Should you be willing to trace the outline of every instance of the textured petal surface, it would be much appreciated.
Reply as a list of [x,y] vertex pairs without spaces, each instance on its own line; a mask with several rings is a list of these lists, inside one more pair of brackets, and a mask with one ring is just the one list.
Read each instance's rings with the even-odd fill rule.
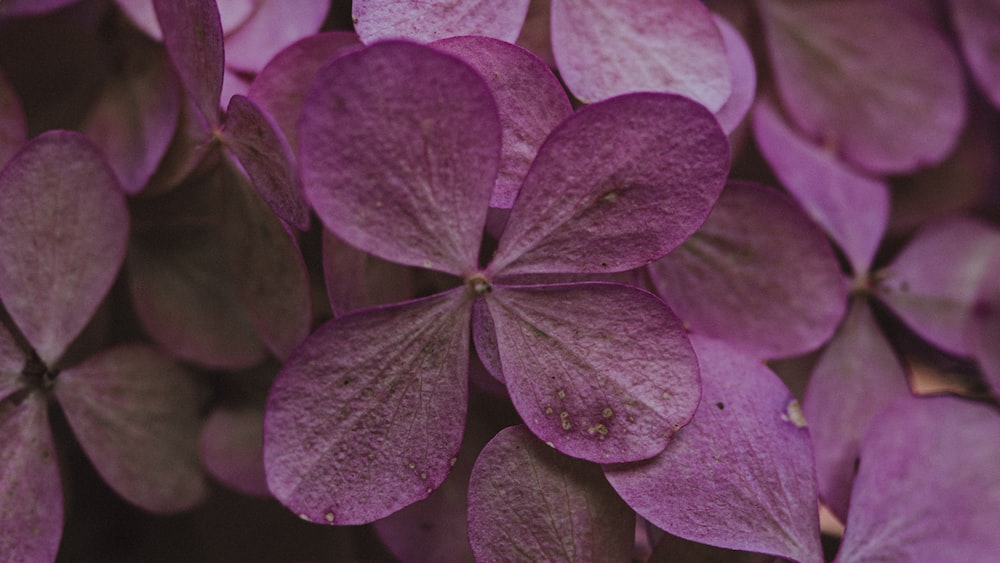
[[720,109],[731,94],[731,77],[723,39],[708,9],[697,0],[597,0],[579,1],[553,0],[551,19],[553,53],[562,77],[576,97],[586,104],[629,92],[646,91],[677,93],[696,100],[714,112]]
[[253,73],[259,71],[282,49],[300,39],[314,33],[320,29],[330,5],[330,0],[298,0],[292,10],[287,3],[280,0],[257,0],[255,9],[247,21],[225,36],[225,61],[227,66],[240,71]]
[[86,324],[113,283],[124,258],[129,226],[129,216],[115,176],[99,151],[81,135],[69,132],[49,132],[35,138],[0,171],[0,284],[0,297],[13,320],[44,362],[51,367]]
[[725,548],[772,554],[804,563],[822,562],[812,448],[799,405],[781,381],[759,361],[717,341],[695,336],[691,337],[702,369],[703,396],[692,423],[682,429],[664,452],[652,460],[635,464],[605,466],[605,472],[613,487],[636,512],[664,531],[684,538]]
[[650,279],[663,298],[692,331],[729,342],[760,358],[774,358],[804,353],[818,347],[832,335],[843,315],[847,289],[836,257],[825,236],[788,197],[772,189],[753,184],[729,183],[705,224],[676,250],[649,266]]
[[263,464],[263,425],[264,411],[259,408],[242,408],[220,407],[212,411],[205,423],[200,436],[200,458],[207,472],[225,485],[245,494],[254,495],[269,495]]
[[27,139],[27,124],[22,105],[14,89],[2,72],[0,72],[0,169],[16,153]]
[[948,4],[951,11],[952,21],[958,33],[965,59],[980,87],[996,107],[1000,108],[1000,4],[994,0],[950,0]]
[[413,269],[383,260],[351,247],[324,228],[322,242],[322,252],[324,276],[327,294],[334,315],[339,316],[351,311],[371,306],[405,301],[416,297],[416,282]]
[[432,46],[457,55],[472,66],[484,77],[496,100],[500,114],[503,136],[501,165],[490,201],[490,207],[510,208],[539,148],[549,133],[565,118],[572,114],[573,110],[566,92],[544,62],[523,48],[491,38],[466,36],[436,41]]
[[843,250],[856,273],[867,272],[887,226],[890,203],[888,185],[855,170],[832,153],[817,146],[802,138],[784,122],[773,104],[763,98],[757,105],[754,112],[754,132],[759,148],[781,182],[811,216]]
[[676,431],[690,420],[698,403],[699,391],[697,362],[680,322],[658,298],[633,287],[602,282],[558,285],[509,287],[494,286],[487,301],[496,331],[501,367],[514,405],[533,434],[566,454],[594,461],[619,462],[646,459],[662,451]]
[[853,301],[849,312],[837,334],[819,358],[806,389],[803,406],[813,439],[820,497],[826,506],[842,521],[846,520],[860,439],[872,418],[883,406],[895,399],[910,394],[903,366],[876,321],[866,300],[858,298]]
[[163,33],[164,44],[185,88],[191,96],[209,128],[215,127],[219,122],[219,103],[222,90],[224,63],[223,30],[218,8],[214,0],[153,0],[158,21]]
[[917,333],[947,351],[962,355],[971,355],[965,340],[965,331],[968,324],[976,294],[991,261],[1000,251],[1000,232],[975,220],[959,218],[934,223],[921,230],[905,249],[880,274],[881,282],[877,289],[879,297]]
[[319,71],[302,110],[309,117],[300,122],[301,172],[307,198],[325,226],[351,245],[391,261],[463,275],[476,270],[482,229],[500,158],[501,130],[496,105],[485,83],[471,67],[452,56],[412,43],[386,42],[338,58]]
[[310,336],[283,367],[270,393],[265,417],[264,456],[269,489],[282,503],[308,521],[338,525],[367,523],[386,516],[429,495],[442,482],[452,468],[449,460],[458,454],[466,414],[470,298],[464,288],[407,303],[363,311],[326,323]]
[[63,503],[60,477],[47,415],[47,401],[33,392],[18,406],[0,401],[0,462],[4,470],[0,473],[0,534],[0,560],[4,563],[55,561],[63,528]]
[[737,29],[725,19],[720,16],[713,14],[714,20],[722,36],[726,50],[732,83],[731,94],[722,106],[716,113],[716,117],[719,121],[720,125],[727,134],[731,134],[742,121],[751,107],[755,98],[757,81],[756,67],[752,52],[746,41]]
[[125,499],[149,511],[172,512],[191,508],[205,497],[208,491],[198,458],[198,438],[202,423],[200,415],[206,392],[189,372],[152,348],[139,345],[127,345],[108,350],[60,373],[55,384],[55,394],[78,441],[104,480]]
[[851,502],[851,510],[838,561],[940,561],[945,562],[990,561],[1000,552],[1000,536],[996,532],[996,523],[1000,517],[1000,441],[1000,415],[994,406],[966,402],[955,397],[910,398],[895,402],[873,420],[861,443],[861,461]]
[[363,41],[368,44],[381,39],[405,38],[426,42],[453,36],[475,35],[491,37],[513,43],[517,37],[528,10],[529,0],[510,0],[503,2],[487,0],[430,0],[418,2],[401,2],[394,0],[355,0],[352,4],[352,15],[356,30]]
[[890,0],[852,0],[837,2],[802,2],[798,0],[769,0],[760,3],[774,75],[784,105],[797,125],[814,140],[832,143],[845,159],[875,173],[904,172],[942,160],[953,147],[966,117],[965,91],[959,60],[932,20],[918,10]]
[[680,244],[703,223],[722,189],[729,166],[729,144],[712,114],[696,103],[676,95],[647,93],[622,96],[586,107],[563,122],[543,144],[514,205],[490,270],[505,275],[532,273],[605,273],[632,269],[659,258]]
[[565,456],[539,440],[523,425],[502,430],[481,452],[473,470],[469,486],[469,538],[478,561],[570,561],[593,562],[628,561],[632,550],[634,527],[634,514],[607,483],[598,465]]

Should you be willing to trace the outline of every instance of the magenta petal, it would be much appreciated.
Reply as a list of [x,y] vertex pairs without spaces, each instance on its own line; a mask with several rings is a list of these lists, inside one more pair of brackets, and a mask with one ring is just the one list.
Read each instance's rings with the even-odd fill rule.
[[475,35],[491,37],[513,43],[517,37],[528,10],[529,0],[508,0],[501,2],[478,0],[426,0],[418,2],[400,2],[396,0],[353,0],[352,15],[355,28],[362,40],[367,44],[383,39],[406,38],[424,42],[455,36]]
[[995,529],[1000,517],[1000,440],[1000,417],[993,406],[968,402],[954,397],[917,398],[911,397],[894,402],[872,421],[861,442],[861,461],[851,501],[851,509],[838,561],[875,561],[879,560],[963,562],[995,560],[1000,550],[1000,538]]
[[836,242],[843,250],[856,274],[867,272],[887,226],[890,202],[888,185],[854,170],[835,155],[803,139],[784,122],[774,105],[767,99],[760,99],[754,111],[754,132],[759,148],[781,182],[796,198],[809,214]]
[[457,55],[478,71],[484,77],[496,100],[500,114],[503,136],[501,165],[490,201],[490,207],[510,209],[540,146],[552,130],[564,119],[574,112],[563,87],[544,63],[529,51],[506,42],[484,37],[465,36],[436,41],[432,46]]
[[351,245],[391,261],[465,276],[476,269],[483,225],[500,158],[501,130],[496,105],[485,82],[471,67],[450,55],[412,43],[386,42],[340,57],[319,71],[304,105],[300,129],[301,169],[306,196],[326,227]]
[[63,527],[63,505],[61,481],[47,415],[47,402],[38,394],[31,392],[20,406],[0,402],[0,466],[4,467],[0,475],[0,549],[0,557],[6,562],[55,562]]
[[820,498],[840,520],[846,519],[861,436],[873,416],[885,405],[899,397],[909,395],[909,388],[903,367],[875,320],[867,301],[855,299],[838,333],[824,351],[814,369],[806,390],[803,408],[809,422],[814,444]]
[[410,300],[416,296],[416,283],[413,269],[383,260],[354,248],[341,240],[327,230],[323,228],[322,241],[322,255],[325,284],[330,305],[335,316],[341,316],[349,312],[362,308]]
[[787,196],[772,189],[753,184],[729,183],[705,224],[676,250],[649,266],[650,279],[664,299],[693,332],[725,340],[759,358],[774,358],[804,353],[818,347],[832,335],[843,315],[848,290],[836,257],[826,237]]
[[713,14],[714,20],[722,36],[732,77],[732,93],[721,108],[715,113],[722,129],[730,135],[742,122],[753,103],[756,94],[757,78],[755,61],[749,46],[738,30],[726,20],[720,16]]
[[959,60],[932,20],[914,8],[897,6],[894,2],[855,0],[844,2],[803,2],[799,0],[772,0],[760,4],[774,76],[784,105],[797,125],[816,141],[832,142],[845,159],[875,173],[905,172],[942,160],[953,147],[964,123],[966,110],[964,86]]
[[227,66],[245,72],[258,72],[280,51],[287,46],[304,37],[311,35],[320,29],[330,5],[330,0],[298,0],[291,10],[288,3],[281,0],[258,0],[252,15],[247,22],[225,37],[225,57]]
[[206,470],[214,477],[226,485],[245,494],[254,495],[269,495],[263,465],[262,440],[264,412],[258,408],[240,408],[220,407],[213,410],[205,424],[200,437],[200,458]]
[[128,345],[111,349],[60,373],[56,381],[55,394],[78,441],[104,480],[125,499],[147,510],[158,512],[173,512],[190,508],[202,500],[208,492],[198,457],[198,438],[201,427],[200,413],[206,392],[188,371],[153,349],[142,345]]
[[219,124],[219,107],[224,69],[223,31],[218,8],[214,0],[154,0],[154,5],[166,48],[184,86],[190,94],[209,128],[213,128]]
[[968,324],[976,294],[992,259],[1000,250],[1000,232],[975,220],[959,218],[934,223],[921,230],[903,251],[877,276],[881,281],[877,288],[878,296],[917,333],[931,342],[949,352],[961,355],[972,355],[965,341],[965,331]]
[[949,0],[948,4],[950,8],[953,23],[958,33],[965,59],[979,86],[992,102],[994,106],[1000,108],[1000,43],[1000,4],[992,0]]
[[771,554],[803,563],[822,562],[812,447],[798,403],[777,377],[758,360],[710,338],[691,337],[702,370],[703,396],[692,422],[679,431],[665,451],[652,460],[634,464],[605,466],[605,472],[613,487],[636,512],[661,529],[683,538],[720,547]]
[[0,297],[9,314],[46,365],[52,366],[87,323],[111,286],[124,258],[130,218],[114,174],[97,148],[78,133],[59,131],[43,134],[35,138],[0,171],[0,273]]
[[226,146],[239,160],[258,192],[276,214],[289,224],[301,230],[308,230],[310,219],[309,209],[300,190],[295,171],[295,161],[290,148],[270,118],[251,99],[238,95],[231,98],[228,107],[225,126],[221,139]]
[[609,486],[598,465],[567,457],[541,442],[524,425],[501,430],[486,446],[477,459],[469,482],[469,539],[477,561],[626,561],[631,556],[634,530],[634,515]]
[[729,165],[729,145],[714,116],[701,105],[676,95],[644,93],[622,96],[585,107],[564,121],[543,144],[516,200],[490,270],[504,276],[529,273],[606,273],[631,269],[658,259],[681,243],[704,222],[723,187]]
[[264,457],[269,489],[282,503],[309,522],[333,524],[359,524],[374,521],[428,496],[446,477],[460,445],[466,414],[470,298],[463,286],[449,292],[410,302],[363,311],[328,322],[311,335],[286,362],[270,392],[265,416]]
[[599,3],[553,0],[551,19],[553,53],[562,77],[577,98],[588,103],[631,92],[646,91],[677,93],[696,100],[714,112],[720,109],[731,94],[730,71],[723,40],[708,9],[697,0],[605,0]]
[[14,155],[27,140],[27,124],[22,105],[18,96],[4,74],[0,70],[0,169]]
[[681,324],[659,298],[633,287],[600,282],[539,286],[494,287],[486,298],[496,331],[501,366],[514,406],[533,433],[567,455],[600,462],[622,462],[649,458],[662,451],[676,431],[690,420],[700,397],[697,362]]

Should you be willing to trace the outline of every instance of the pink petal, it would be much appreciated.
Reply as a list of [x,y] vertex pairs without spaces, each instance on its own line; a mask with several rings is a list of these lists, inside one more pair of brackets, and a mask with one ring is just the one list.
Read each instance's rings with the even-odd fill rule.
[[969,219],[957,218],[931,224],[919,232],[904,250],[877,277],[880,281],[877,290],[878,296],[918,334],[945,350],[955,354],[967,356],[971,354],[965,341],[965,332],[972,310],[974,299],[992,258],[1000,251],[1000,233],[985,224]]
[[657,297],[633,287],[602,283],[583,283],[562,285],[494,287],[486,298],[496,331],[501,366],[513,404],[534,434],[563,453],[592,461],[621,462],[650,458],[664,449],[676,431],[690,420],[700,395],[696,361],[680,322]]
[[831,153],[800,137],[783,120],[774,105],[766,98],[758,102],[753,116],[755,137],[759,148],[781,182],[796,198],[806,211],[837,243],[847,256],[856,274],[867,272],[887,226],[890,205],[888,187],[885,183],[860,173]]
[[819,358],[806,389],[803,408],[810,425],[815,451],[819,494],[825,505],[842,521],[846,519],[861,436],[874,415],[885,405],[897,398],[910,395],[904,369],[890,344],[875,321],[870,307],[864,299],[855,298],[839,331]]
[[634,515],[609,486],[597,465],[568,457],[541,442],[524,425],[504,429],[486,445],[475,463],[469,485],[469,538],[477,561],[612,561],[627,560],[632,551]]
[[322,243],[322,253],[324,276],[328,298],[334,315],[339,316],[355,310],[371,306],[399,302],[412,299],[416,296],[416,282],[413,269],[382,260],[352,247],[339,239],[327,230],[323,228]]
[[703,396],[692,423],[680,430],[666,450],[653,460],[634,464],[605,466],[605,472],[613,487],[637,513],[665,531],[689,540],[725,548],[766,553],[802,562],[822,562],[813,457],[809,435],[796,400],[777,377],[758,360],[716,341],[694,335],[692,339],[702,371]]
[[650,279],[666,302],[694,332],[725,340],[758,358],[773,358],[801,354],[816,348],[829,339],[843,316],[847,290],[837,259],[825,236],[787,196],[764,186],[732,182],[726,188],[705,224],[676,250],[649,266]]
[[16,92],[3,73],[0,70],[0,170],[27,140],[27,125],[24,110]]
[[973,403],[952,397],[910,398],[897,400],[872,421],[861,442],[861,461],[851,501],[851,510],[838,559],[842,561],[898,560],[903,561],[990,561],[1000,552],[1000,536],[996,532],[996,523],[1000,518],[1000,441],[1000,418],[994,406]]
[[318,31],[322,25],[330,5],[330,0],[299,0],[291,10],[288,3],[280,0],[258,0],[254,11],[248,20],[230,33],[225,34],[225,57],[227,66],[238,71],[253,73],[259,71],[281,50],[298,40],[311,35]]
[[965,60],[979,86],[992,102],[994,106],[1000,108],[1000,43],[1000,5],[994,0],[950,0],[948,4],[954,25],[957,30]]
[[422,46],[401,42],[385,42],[338,58],[319,71],[302,109],[307,118],[300,123],[300,164],[306,196],[326,227],[351,245],[391,261],[464,276],[477,268],[480,241],[490,194],[499,165],[501,133],[496,106],[486,84],[472,68],[452,56]]
[[774,0],[760,4],[774,77],[785,106],[794,121],[812,140],[832,143],[846,160],[875,173],[907,172],[943,159],[952,150],[965,120],[966,108],[964,86],[959,60],[934,23],[920,11],[887,1],[803,2],[796,0]]
[[713,14],[713,19],[721,34],[726,50],[728,63],[731,74],[732,93],[715,115],[726,134],[731,134],[742,122],[751,107],[755,98],[757,81],[756,67],[752,52],[740,32],[731,24],[720,16]]
[[529,0],[510,0],[502,2],[487,0],[429,0],[418,2],[401,2],[394,0],[354,0],[352,8],[352,15],[355,28],[364,43],[369,44],[382,39],[405,38],[426,42],[453,36],[475,35],[491,37],[513,43],[517,37],[528,10]]
[[104,480],[125,499],[147,510],[157,512],[173,512],[189,509],[204,499],[208,492],[198,457],[198,436],[201,429],[200,415],[206,392],[188,371],[153,349],[142,345],[124,345],[109,350],[59,374],[54,388],[55,394],[78,441]]
[[218,8],[214,0],[154,0],[154,5],[166,48],[184,86],[192,97],[208,128],[213,128],[219,124],[219,104],[222,88],[224,65],[223,31]]
[[200,458],[207,472],[225,485],[245,494],[265,496],[269,495],[263,465],[263,410],[252,408],[241,408],[219,407],[212,411],[202,430],[199,443]]
[[60,477],[47,415],[47,401],[37,393],[30,393],[21,404],[0,403],[0,462],[4,470],[0,473],[0,538],[0,553],[5,561],[55,562],[63,529],[63,503]]
[[722,189],[729,166],[729,145],[714,117],[703,106],[679,96],[647,93],[623,96],[588,106],[564,121],[546,140],[526,178],[488,271],[506,276],[529,273],[606,273],[631,269],[660,258],[687,238],[703,223]]
[[648,91],[675,93],[694,99],[714,112],[719,110],[731,94],[731,76],[723,39],[708,9],[700,2],[693,0],[655,0],[651,1],[613,0],[580,3],[563,0],[553,0],[551,19],[553,52],[562,77],[575,96],[586,104],[629,92]]
[[82,136],[73,132],[56,131],[40,135],[24,147],[0,173],[0,265],[0,297],[11,317],[46,365],[52,366],[87,323],[111,286],[124,258],[129,227],[129,216],[117,180],[98,149]]
[[328,322],[311,335],[286,362],[270,392],[265,418],[264,457],[269,489],[283,504],[307,521],[339,525],[367,523],[386,516],[429,495],[444,480],[451,468],[449,461],[458,453],[466,411],[470,299],[464,287],[420,300],[363,311]]
[[464,36],[437,41],[432,46],[461,57],[484,77],[496,100],[500,114],[503,137],[501,164],[490,202],[491,207],[510,208],[540,146],[551,131],[564,119],[574,112],[563,87],[544,63],[526,50],[506,42],[484,37]]

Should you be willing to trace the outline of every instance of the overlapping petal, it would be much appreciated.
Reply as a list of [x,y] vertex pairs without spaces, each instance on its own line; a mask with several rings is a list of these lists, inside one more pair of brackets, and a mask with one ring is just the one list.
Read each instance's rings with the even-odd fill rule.
[[0,401],[19,389],[23,386],[20,375],[28,358],[7,328],[0,322]]
[[969,349],[979,363],[985,381],[995,396],[1000,396],[1000,324],[1000,254],[994,258],[979,288],[966,334]]
[[322,25],[330,5],[330,0],[298,0],[292,10],[286,1],[279,0],[256,0],[253,10],[245,22],[225,37],[225,60],[227,67],[244,72],[256,72],[263,68],[278,52],[301,38],[311,35],[318,31]]
[[269,495],[263,464],[262,446],[263,420],[264,414],[262,409],[249,407],[239,408],[222,406],[213,410],[206,421],[199,439],[199,457],[207,472],[226,485],[248,495]]
[[163,33],[164,44],[184,87],[192,97],[209,129],[217,126],[220,120],[219,103],[222,90],[224,64],[223,30],[218,6],[214,0],[154,0],[156,16]]
[[529,0],[510,0],[503,2],[488,0],[428,0],[420,2],[400,2],[392,0],[355,0],[352,4],[352,16],[356,30],[363,41],[368,44],[379,40],[405,38],[425,42],[454,36],[475,35],[491,37],[513,43],[517,37],[528,10]]
[[408,300],[416,297],[416,283],[413,269],[386,261],[352,247],[324,228],[322,238],[322,254],[324,277],[328,300],[336,317],[357,309]]
[[979,86],[992,102],[994,106],[1000,108],[1000,43],[1000,4],[991,0],[949,0],[948,4],[954,25],[958,33],[965,59]]
[[722,128],[727,134],[731,134],[741,123],[753,104],[756,93],[757,80],[756,67],[752,52],[746,41],[737,29],[725,19],[720,16],[713,14],[713,18],[722,36],[726,51],[728,63],[731,73],[731,94],[719,110],[714,113]]

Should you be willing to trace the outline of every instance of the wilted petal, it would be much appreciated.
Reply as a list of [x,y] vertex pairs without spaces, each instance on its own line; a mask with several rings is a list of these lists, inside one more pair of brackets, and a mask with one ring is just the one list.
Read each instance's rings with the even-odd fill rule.
[[713,115],[697,103],[676,95],[643,93],[618,97],[583,108],[557,127],[542,146],[516,200],[490,270],[504,276],[529,273],[606,273],[631,269],[658,259],[681,243],[704,222],[723,187],[729,165],[729,145]]
[[633,287],[602,282],[540,286],[495,286],[486,298],[496,331],[501,368],[514,405],[534,434],[566,454],[598,462],[622,462],[649,458],[662,451],[676,431],[690,420],[700,396],[697,363],[680,322],[657,297]]
[[872,418],[885,404],[910,393],[903,367],[875,320],[869,305],[863,298],[855,298],[838,333],[821,355],[809,381],[803,405],[813,439],[820,498],[841,521],[846,520],[860,439]]
[[117,180],[98,149],[82,136],[73,132],[57,131],[43,134],[35,138],[0,171],[0,273],[0,297],[9,314],[45,364],[51,367],[87,323],[111,286],[124,259],[129,227],[129,216]]
[[1000,4],[993,0],[949,0],[948,4],[950,8],[953,23],[958,33],[965,59],[979,86],[992,102],[994,106],[1000,108]]
[[428,496],[444,480],[451,468],[450,460],[458,453],[466,414],[470,298],[464,287],[412,302],[363,311],[328,322],[311,335],[286,362],[270,392],[265,419],[264,459],[269,489],[283,504],[310,522],[333,524],[359,524],[374,521]]
[[429,0],[418,2],[399,2],[395,0],[355,0],[351,9],[355,28],[362,40],[367,44],[383,39],[404,38],[425,42],[454,36],[475,35],[491,37],[513,43],[517,37],[528,10],[529,0],[508,0],[500,3],[490,0]]
[[875,173],[907,172],[943,159],[952,150],[964,123],[966,108],[964,86],[959,60],[932,20],[919,10],[888,0],[853,0],[837,2],[802,2],[798,0],[770,0],[760,3],[773,72],[784,106],[798,126],[815,141],[831,142],[845,159]]
[[469,486],[469,538],[478,561],[573,561],[590,562],[627,561],[632,552],[634,515],[609,486],[598,465],[568,457],[543,443],[523,425],[502,430],[481,452],[473,470]]
[[60,476],[48,420],[46,400],[37,393],[30,393],[20,405],[14,405],[8,402],[0,402],[0,459],[3,469],[0,473],[0,545],[0,558],[5,562],[55,562],[63,527],[63,504]]
[[702,372],[703,395],[694,419],[677,434],[666,450],[654,459],[634,464],[605,466],[605,472],[613,487],[636,512],[663,530],[683,538],[720,547],[771,554],[804,563],[822,562],[813,456],[810,439],[799,405],[781,381],[757,359],[708,338],[691,336]]
[[470,67],[453,56],[425,47],[405,42],[385,42],[338,58],[319,71],[304,105],[300,128],[301,170],[306,196],[326,227],[351,245],[391,261],[464,276],[476,269],[483,225],[500,158],[501,130],[496,105],[483,79]]
[[166,48],[184,86],[189,93],[209,128],[217,126],[219,122],[219,107],[224,69],[223,31],[218,8],[214,0],[154,0],[154,5]]
[[147,510],[158,512],[172,512],[189,509],[202,500],[208,492],[198,457],[198,438],[202,423],[200,415],[206,393],[188,371],[153,349],[142,345],[127,345],[111,349],[60,373],[56,379],[55,394],[78,441],[104,480],[125,499]]
[[247,21],[225,37],[225,57],[227,66],[240,71],[253,73],[262,69],[276,54],[287,46],[304,37],[311,35],[320,29],[330,5],[330,0],[298,0],[291,10],[288,3],[281,0],[258,0],[254,11]]
[[731,72],[732,82],[731,94],[719,110],[715,114],[722,128],[727,134],[731,134],[742,121],[751,107],[755,98],[757,82],[756,67],[752,52],[740,32],[726,20],[720,16],[713,14],[714,20],[722,36],[726,50],[728,63]]
[[996,532],[996,522],[1000,520],[1000,441],[1000,416],[994,406],[969,402],[953,397],[918,398],[910,397],[895,402],[873,419],[861,442],[861,461],[851,501],[851,509],[838,561],[933,561],[952,562],[991,561],[1000,551],[1000,536]]
[[847,287],[835,255],[824,235],[786,195],[762,186],[735,182],[727,186],[705,224],[676,250],[649,266],[650,278],[664,299],[692,331],[724,340],[759,358],[774,358],[804,353],[818,347],[830,337],[843,315]]
[[553,53],[562,77],[576,97],[586,104],[629,92],[664,92],[680,94],[698,101],[713,112],[719,110],[731,94],[731,76],[723,39],[708,9],[696,0],[639,1],[629,0],[602,0],[580,1],[553,0],[551,19]]
[[972,354],[965,341],[965,331],[969,321],[975,296],[990,263],[1000,250],[1000,232],[973,219],[956,218],[935,223],[921,230],[901,253],[877,276],[881,281],[877,288],[878,296],[918,334],[947,351],[966,356]]
[[241,408],[219,407],[212,411],[204,425],[199,440],[200,459],[208,473],[226,485],[245,494],[254,495],[269,495],[263,464],[263,425],[264,411],[259,408]]
[[491,207],[510,208],[541,144],[559,123],[573,112],[569,99],[560,83],[545,64],[527,50],[505,42],[485,37],[465,36],[436,41],[432,46],[457,55],[472,66],[484,77],[496,100],[500,115],[503,137],[501,164],[490,202]]
[[323,228],[322,243],[322,253],[324,276],[328,298],[334,315],[339,316],[358,309],[408,300],[416,297],[416,285],[412,268],[385,261],[348,245],[327,230]]
[[22,105],[16,93],[4,74],[0,70],[0,169],[16,153],[27,140],[27,124]]
[[781,182],[796,198],[806,211],[834,240],[843,250],[856,274],[867,272],[887,226],[890,202],[888,185],[854,170],[831,152],[814,145],[797,135],[783,120],[770,100],[763,99],[758,102],[753,115],[755,136],[759,148]]

